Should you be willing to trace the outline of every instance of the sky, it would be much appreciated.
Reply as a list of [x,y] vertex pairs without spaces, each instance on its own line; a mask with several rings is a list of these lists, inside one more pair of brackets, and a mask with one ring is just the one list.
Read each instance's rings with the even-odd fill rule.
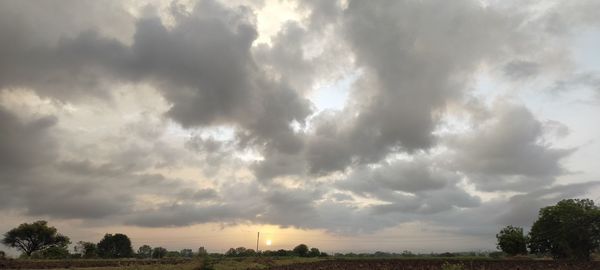
[[[331,1],[308,0],[195,1],[87,0],[30,1],[5,0],[0,3],[0,233],[20,224],[42,219],[75,241],[99,241],[105,233],[126,233],[136,248],[144,244],[176,250],[204,246],[211,252],[222,252],[231,247],[255,248],[257,232],[261,231],[260,249],[290,249],[301,242],[328,252],[430,252],[495,250],[495,234],[506,225],[530,227],[540,208],[566,198],[589,198],[600,202],[600,51],[600,1],[506,1],[484,0],[438,1],[421,0]],[[16,250],[1,245],[0,249],[15,255]]]

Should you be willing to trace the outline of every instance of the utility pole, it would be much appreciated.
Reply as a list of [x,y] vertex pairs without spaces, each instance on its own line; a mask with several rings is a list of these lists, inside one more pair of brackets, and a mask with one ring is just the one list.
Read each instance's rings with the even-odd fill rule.
[[259,250],[259,244],[260,232],[258,232],[257,237],[256,250],[257,254]]

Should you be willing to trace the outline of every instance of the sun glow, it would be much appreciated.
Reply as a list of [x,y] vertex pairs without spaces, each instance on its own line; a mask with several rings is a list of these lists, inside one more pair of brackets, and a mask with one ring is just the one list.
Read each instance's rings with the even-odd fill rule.
[[266,240],[266,244],[267,246],[271,246],[272,245],[272,241],[273,240],[270,239]]

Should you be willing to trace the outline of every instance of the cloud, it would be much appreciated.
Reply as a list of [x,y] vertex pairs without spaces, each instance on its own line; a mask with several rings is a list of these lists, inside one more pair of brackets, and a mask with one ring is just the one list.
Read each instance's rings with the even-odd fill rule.
[[505,65],[504,70],[505,75],[514,80],[524,79],[528,78],[533,77],[538,74],[539,70],[539,65],[533,62],[521,60],[512,61]]
[[443,3],[443,13],[439,15],[440,3],[405,1],[394,1],[369,4],[358,1],[350,1],[342,16],[342,34],[355,58],[356,66],[363,71],[357,82],[352,86],[351,101],[343,111],[336,113],[325,113],[314,120],[314,133],[308,139],[307,162],[312,173],[325,173],[344,169],[351,164],[365,164],[377,162],[392,152],[413,152],[432,147],[437,143],[433,133],[447,104],[461,99],[475,69],[482,63],[511,50],[514,37],[519,35],[511,30],[518,18],[511,18],[492,8],[485,8],[475,1],[466,1],[458,3]]
[[431,214],[449,210],[455,207],[477,207],[480,202],[479,198],[469,194],[456,185],[462,180],[459,174],[436,167],[433,162],[426,160],[403,161],[399,160],[373,168],[357,168],[345,179],[336,182],[336,186],[342,190],[350,191],[354,194],[365,198],[376,199],[384,203],[372,206],[374,212],[378,214],[393,213],[410,213]]
[[0,106],[0,127],[2,131],[0,135],[0,170],[3,173],[9,173],[12,171],[25,171],[44,164],[52,160],[56,144],[50,136],[50,131],[58,120],[54,117],[50,116],[41,117],[28,122],[24,122],[11,112]]
[[493,110],[492,117],[481,123],[471,132],[448,138],[448,144],[455,153],[447,157],[453,167],[466,173],[478,189],[486,191],[510,190],[525,191],[552,184],[556,177],[567,172],[559,162],[570,154],[576,149],[565,149],[553,148],[551,144],[543,141],[544,124],[536,119],[530,111],[522,106],[507,104],[498,104]]
[[[186,226],[203,223],[240,224],[271,224],[343,234],[370,233],[409,222],[424,222],[461,234],[490,234],[503,224],[528,225],[538,208],[566,197],[580,196],[597,183],[567,184],[560,179],[572,169],[563,163],[577,148],[563,148],[570,124],[545,119],[538,110],[506,102],[504,95],[527,99],[504,89],[472,90],[482,70],[498,71],[509,83],[551,77],[558,92],[577,87],[597,88],[597,76],[587,71],[557,78],[549,66],[570,63],[562,41],[576,28],[597,21],[578,4],[562,4],[537,14],[533,5],[484,3],[473,0],[447,2],[419,1],[304,1],[298,3],[299,20],[286,22],[268,44],[258,44],[257,9],[209,0],[201,0],[189,6],[174,4],[141,8],[139,3],[76,1],[34,4],[21,1],[0,1],[0,166],[0,206],[3,211],[16,211],[26,216],[150,227]],[[343,109],[316,111],[309,98],[324,85],[349,77],[354,79]],[[228,132],[213,132],[222,127]]]
[[[228,124],[240,127],[253,143],[267,145],[288,152],[298,151],[299,140],[289,125],[293,122],[303,123],[312,110],[310,102],[298,94],[285,80],[272,80],[255,62],[251,47],[257,36],[251,13],[245,9],[229,9],[212,0],[199,1],[190,13],[173,13],[176,24],[169,28],[157,17],[140,18],[135,24],[132,45],[128,45],[116,39],[104,37],[94,30],[88,30],[73,37],[64,37],[55,45],[36,46],[24,40],[16,40],[24,43],[9,47],[0,83],[4,87],[32,86],[39,94],[68,100],[75,96],[111,96],[106,91],[110,84],[124,80],[136,83],[144,81],[152,82],[172,106],[165,114],[185,127],[220,125]],[[8,33],[20,29],[8,29]]]

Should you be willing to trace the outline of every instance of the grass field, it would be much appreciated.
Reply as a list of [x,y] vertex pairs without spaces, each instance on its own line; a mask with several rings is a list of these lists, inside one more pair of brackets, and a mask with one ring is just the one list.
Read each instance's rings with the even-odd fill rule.
[[[310,258],[288,257],[246,257],[244,258],[219,258],[193,259],[174,261],[123,260],[121,261],[113,260],[112,263],[121,262],[122,266],[111,266],[97,267],[92,264],[86,265],[94,267],[88,267],[79,260],[80,264],[76,266],[70,263],[68,267],[52,267],[62,262],[67,263],[66,261],[32,261],[24,260],[12,267],[3,267],[0,263],[0,269],[57,269],[102,270],[211,270],[260,269],[285,270],[309,270],[313,269],[330,270],[343,269],[347,270],[370,269],[411,269],[434,270],[454,269],[461,270],[505,270],[518,269],[541,270],[600,270],[600,261],[585,262],[540,260],[516,260],[512,259],[496,260],[477,258],[420,258],[412,259],[402,258]],[[89,260],[91,264],[95,260]]]

